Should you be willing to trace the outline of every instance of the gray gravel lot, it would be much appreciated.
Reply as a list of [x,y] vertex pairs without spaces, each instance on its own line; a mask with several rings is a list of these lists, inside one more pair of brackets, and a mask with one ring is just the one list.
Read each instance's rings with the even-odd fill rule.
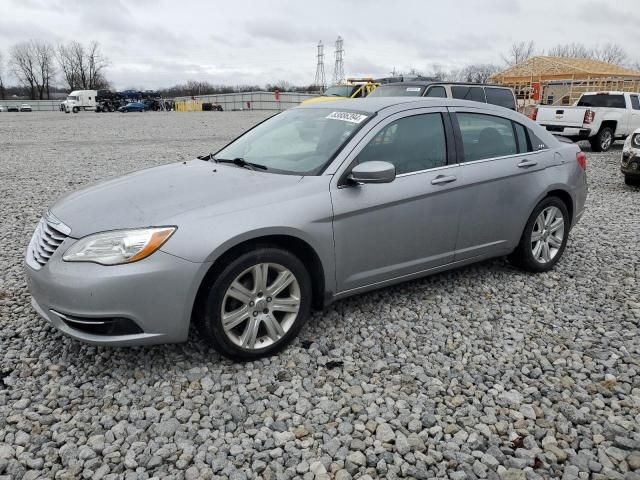
[[92,181],[209,152],[267,115],[247,112],[93,114],[65,115],[60,113],[0,114],[0,479],[233,478],[364,478],[636,479],[640,477],[640,258],[640,190],[625,186],[619,170],[620,145],[608,154],[588,154],[590,194],[587,214],[572,232],[565,255],[552,273],[525,275],[500,259],[342,301],[313,316],[297,341],[280,355],[254,363],[236,364],[226,361],[194,337],[187,344],[131,349],[98,348],[70,340],[53,330],[31,310],[22,267],[23,251],[44,208],[65,192]]

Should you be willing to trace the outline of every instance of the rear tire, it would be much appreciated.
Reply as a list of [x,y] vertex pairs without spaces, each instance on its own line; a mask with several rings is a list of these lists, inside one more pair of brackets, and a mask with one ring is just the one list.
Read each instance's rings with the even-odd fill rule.
[[[309,316],[311,305],[312,287],[310,275],[302,262],[290,252],[275,247],[263,247],[240,255],[230,261],[206,284],[194,320],[202,338],[224,356],[234,360],[249,361],[274,354],[290,343],[297,335]],[[279,290],[279,281],[287,284]]]
[[636,187],[640,186],[640,177],[637,176],[625,175],[625,184],[630,186],[634,186]]
[[567,207],[559,197],[551,196],[542,200],[533,211],[526,224],[517,248],[509,257],[511,263],[525,270],[533,272],[544,272],[552,269],[561,257],[566,247],[571,224]]
[[589,140],[591,147],[594,152],[605,152],[609,150],[615,141],[614,136],[613,130],[609,127],[602,127],[596,136]]

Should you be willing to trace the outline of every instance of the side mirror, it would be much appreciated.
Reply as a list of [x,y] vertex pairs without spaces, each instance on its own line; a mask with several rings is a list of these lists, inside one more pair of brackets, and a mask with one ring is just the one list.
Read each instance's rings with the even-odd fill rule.
[[354,182],[362,184],[370,184],[389,183],[395,180],[396,174],[396,170],[394,165],[388,162],[382,161],[369,161],[356,165],[352,170],[348,178]]

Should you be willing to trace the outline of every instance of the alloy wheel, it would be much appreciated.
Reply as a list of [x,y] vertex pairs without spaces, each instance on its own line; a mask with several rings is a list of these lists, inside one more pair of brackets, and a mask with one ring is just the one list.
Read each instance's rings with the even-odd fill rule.
[[227,289],[222,301],[221,314],[223,329],[228,338],[239,347],[250,350],[261,349],[272,345],[283,337],[295,322],[301,303],[300,285],[294,274],[284,266],[274,263],[261,263],[248,268],[237,276]]
[[611,132],[607,130],[607,131],[602,132],[600,142],[601,140],[601,148],[604,152],[605,151],[609,149],[611,145],[613,140],[613,136]]
[[542,211],[538,216],[535,222],[531,236],[531,247],[533,256],[536,261],[540,263],[547,263],[553,260],[561,249],[564,239],[565,227],[563,214],[556,206],[549,206]]

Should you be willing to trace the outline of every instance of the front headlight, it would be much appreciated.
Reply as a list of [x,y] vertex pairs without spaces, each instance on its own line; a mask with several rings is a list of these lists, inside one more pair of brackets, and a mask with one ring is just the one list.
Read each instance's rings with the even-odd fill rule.
[[170,237],[175,231],[177,227],[155,227],[151,228],[111,231],[90,235],[81,239],[69,248],[63,256],[63,261],[76,262],[92,262],[104,265],[116,265],[134,262],[147,257],[160,248]]
[[637,148],[640,148],[640,134],[635,134],[632,139],[632,145]]

